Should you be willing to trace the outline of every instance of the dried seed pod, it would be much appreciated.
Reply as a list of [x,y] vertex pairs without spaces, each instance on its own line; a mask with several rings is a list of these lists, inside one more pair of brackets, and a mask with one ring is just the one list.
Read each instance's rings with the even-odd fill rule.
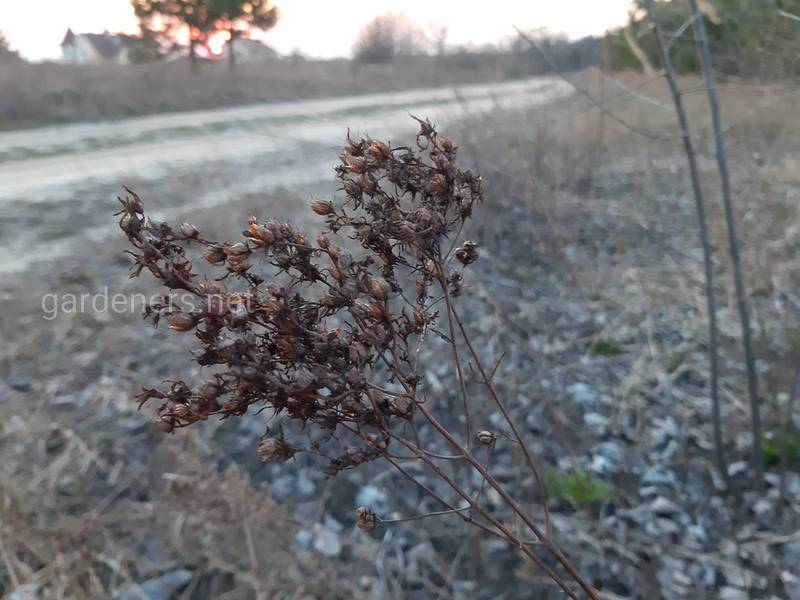
[[403,395],[392,397],[390,404],[397,415],[406,418],[411,414],[413,407],[413,401],[409,396]]
[[211,264],[216,265],[222,264],[226,258],[226,254],[224,249],[221,245],[217,244],[209,245],[203,254],[204,259]]
[[190,314],[182,312],[174,312],[168,316],[169,329],[178,332],[184,332],[192,330],[196,323],[196,318]]
[[187,239],[193,239],[199,237],[199,231],[192,225],[186,222],[183,222],[180,227],[180,232],[183,237]]
[[245,244],[241,242],[238,242],[234,244],[225,244],[224,247],[225,254],[229,257],[238,257],[247,256],[251,254],[251,249]]
[[374,320],[379,320],[383,317],[384,311],[382,305],[377,302],[373,302],[368,305],[367,312],[370,318]]
[[265,312],[272,317],[276,316],[281,311],[281,305],[277,301],[273,300],[267,300],[263,302],[262,306]]
[[344,190],[348,197],[356,199],[360,199],[363,194],[363,189],[359,183],[350,179],[345,179],[342,183]]
[[349,155],[344,155],[342,159],[345,169],[350,172],[357,173],[364,173],[366,170],[366,161],[362,158]]
[[447,190],[447,183],[443,176],[438,175],[433,178],[432,184],[432,188],[435,194],[440,195],[444,194]]
[[382,301],[387,299],[390,291],[390,285],[383,279],[375,278],[369,280],[369,294],[374,298]]
[[243,272],[248,270],[251,266],[250,259],[246,256],[231,256],[227,259],[229,264],[232,269],[238,272]]
[[387,144],[381,141],[373,141],[369,149],[370,154],[374,160],[379,161],[389,157],[391,153],[391,151]]
[[161,415],[155,420],[154,424],[157,429],[165,433],[170,433],[174,430],[175,426],[175,420],[173,417],[166,415]]
[[258,446],[258,452],[264,462],[272,461],[281,463],[289,460],[297,453],[297,449],[285,441],[281,435],[277,437],[266,437],[261,440]]
[[494,444],[496,440],[495,434],[490,431],[486,430],[482,430],[477,433],[477,437],[480,444],[486,446],[490,446]]
[[373,531],[377,524],[377,518],[373,510],[365,506],[361,506],[356,509],[357,523],[357,527],[363,531],[369,533]]
[[463,294],[464,289],[463,278],[459,272],[453,271],[448,278],[449,286],[452,296],[457,297]]
[[455,254],[456,259],[465,266],[474,262],[480,257],[477,248],[477,244],[472,241],[466,241],[463,245],[456,249]]
[[409,240],[415,236],[416,232],[411,223],[405,221],[399,225],[397,229],[397,238],[401,240]]
[[326,201],[315,201],[311,203],[311,208],[313,212],[321,216],[325,216],[330,214],[334,212],[333,206],[330,202]]

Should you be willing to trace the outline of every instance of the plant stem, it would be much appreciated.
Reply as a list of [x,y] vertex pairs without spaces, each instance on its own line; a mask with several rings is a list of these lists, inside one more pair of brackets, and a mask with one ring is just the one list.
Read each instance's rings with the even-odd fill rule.
[[695,35],[699,50],[711,113],[715,140],[717,165],[721,181],[722,195],[736,295],[736,300],[741,323],[751,414],[751,423],[753,439],[753,451],[752,460],[755,488],[761,492],[764,488],[760,411],[760,401],[758,395],[758,384],[746,291],[743,280],[741,261],[733,206],[732,204],[730,179],[724,142],[720,111],[710,49],[704,23],[696,0],[690,0]]
[[723,478],[727,483],[728,471],[723,447],[718,379],[719,367],[718,330],[716,304],[714,289],[713,258],[705,209],[705,203],[699,176],[699,171],[687,116],[683,103],[683,95],[677,83],[670,57],[663,40],[662,33],[658,25],[652,0],[645,0],[649,18],[653,29],[658,53],[673,99],[689,168],[695,203],[700,241],[703,253],[703,261],[708,319],[708,345],[713,431],[717,466]]

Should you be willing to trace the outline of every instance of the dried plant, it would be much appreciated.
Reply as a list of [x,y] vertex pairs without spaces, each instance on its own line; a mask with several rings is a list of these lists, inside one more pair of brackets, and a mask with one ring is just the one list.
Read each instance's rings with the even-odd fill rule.
[[[156,426],[166,433],[218,415],[224,418],[243,415],[252,409],[271,411],[272,418],[257,448],[263,460],[284,462],[303,452],[325,458],[328,476],[382,458],[444,506],[440,511],[399,519],[382,519],[366,506],[356,509],[358,527],[371,532],[378,524],[452,513],[488,533],[508,541],[552,579],[570,598],[599,596],[553,541],[542,478],[535,462],[473,346],[453,301],[464,292],[463,268],[479,258],[475,243],[458,241],[466,221],[484,197],[481,176],[456,166],[457,148],[449,138],[439,136],[429,121],[421,121],[415,147],[394,147],[372,139],[347,140],[335,172],[346,199],[342,202],[316,200],[310,208],[325,220],[325,230],[314,241],[286,222],[250,220],[242,242],[208,241],[189,223],[174,229],[146,218],[141,200],[133,193],[122,201],[119,224],[133,246],[132,277],[148,269],[165,287],[190,295],[195,305],[177,307],[167,298],[148,306],[145,313],[156,325],[162,317],[175,332],[193,332],[201,346],[195,362],[213,368],[214,375],[201,383],[170,382],[166,389],[144,389],[138,401],[160,400]],[[460,418],[441,419],[434,414],[435,398],[426,397],[419,366],[420,348],[427,335],[437,335],[450,345],[462,403]],[[490,450],[501,440],[519,446],[538,485],[541,502],[541,527],[513,494],[472,451],[474,434],[477,448]],[[465,350],[480,382],[509,425],[510,433],[499,436],[488,430],[474,432],[461,354]],[[403,465],[409,461],[416,462],[450,491],[442,496]],[[505,513],[490,512],[480,498],[488,486],[503,500]],[[216,277],[202,276],[187,251],[202,248],[202,260]],[[481,483],[477,488],[452,474],[447,465],[462,464],[471,482],[476,474]],[[448,325],[449,334],[438,329],[440,320]],[[522,522],[527,532],[509,524]]]

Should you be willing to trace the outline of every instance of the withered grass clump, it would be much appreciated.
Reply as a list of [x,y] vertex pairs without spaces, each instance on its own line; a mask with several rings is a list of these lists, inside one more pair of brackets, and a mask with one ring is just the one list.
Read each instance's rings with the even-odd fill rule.
[[[264,460],[283,462],[304,451],[326,458],[329,476],[381,457],[446,507],[432,514],[452,513],[515,546],[574,599],[575,591],[555,569],[563,569],[588,597],[598,596],[553,542],[540,474],[470,341],[452,300],[463,292],[462,268],[478,259],[478,247],[472,242],[457,243],[465,222],[484,197],[481,176],[456,166],[457,148],[449,138],[439,136],[429,121],[421,121],[415,147],[394,147],[373,139],[347,140],[335,172],[345,201],[315,201],[310,208],[326,220],[324,230],[314,241],[288,223],[251,218],[240,242],[210,241],[188,223],[176,228],[149,220],[136,193],[123,200],[119,224],[133,246],[132,277],[147,269],[165,286],[194,298],[193,306],[175,306],[167,297],[147,307],[146,314],[156,324],[164,317],[173,331],[194,333],[201,345],[195,361],[202,366],[213,366],[214,375],[202,383],[172,382],[164,389],[145,389],[139,397],[140,405],[154,398],[160,401],[156,426],[166,433],[216,415],[229,417],[264,408],[283,420],[262,438],[257,449]],[[465,347],[491,398],[503,414],[538,483],[545,526],[544,531],[471,450],[471,419],[459,348]],[[430,331],[450,344],[463,407],[464,436],[454,433],[437,419],[426,404],[418,364],[419,348]],[[406,469],[402,462],[415,460],[449,487],[456,502],[444,498]],[[485,483],[478,488],[455,480],[442,466],[442,461],[461,461]],[[488,484],[506,504],[508,515],[493,514],[481,504],[481,494]],[[357,510],[358,526],[368,532],[384,520],[363,506]],[[524,537],[532,535],[558,565],[551,566]],[[477,446],[491,449],[496,439],[491,431],[481,430]],[[416,420],[423,419],[438,439],[426,441],[417,428]],[[445,313],[450,336],[436,329],[440,310]],[[530,532],[513,531],[511,520],[523,522]],[[453,449],[450,455],[435,451],[437,441]],[[355,255],[335,242],[350,238]],[[201,259],[187,255],[192,246],[203,250]],[[288,435],[282,424],[298,424]],[[197,260],[207,263],[201,277]]]

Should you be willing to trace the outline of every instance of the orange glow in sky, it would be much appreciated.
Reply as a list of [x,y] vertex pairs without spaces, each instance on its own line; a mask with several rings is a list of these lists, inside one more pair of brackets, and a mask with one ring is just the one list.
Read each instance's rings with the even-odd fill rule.
[[[492,43],[513,37],[513,24],[525,29],[545,28],[552,33],[565,33],[573,38],[602,33],[609,28],[625,23],[631,0],[493,0],[488,3],[475,0],[348,0],[344,2],[333,2],[329,0],[275,0],[282,14],[279,24],[265,36],[265,40],[280,52],[289,53],[296,49],[308,56],[317,57],[345,56],[349,54],[354,40],[363,25],[376,16],[389,12],[402,13],[428,31],[443,24],[448,26],[448,45]],[[39,0],[35,2],[0,0],[0,27],[12,45],[30,59],[39,60],[60,57],[60,43],[68,26],[77,32],[136,32],[137,24],[128,0]]]
[[212,54],[218,55],[222,53],[225,45],[230,36],[228,32],[224,32],[220,31],[212,35],[208,40],[207,45]]

